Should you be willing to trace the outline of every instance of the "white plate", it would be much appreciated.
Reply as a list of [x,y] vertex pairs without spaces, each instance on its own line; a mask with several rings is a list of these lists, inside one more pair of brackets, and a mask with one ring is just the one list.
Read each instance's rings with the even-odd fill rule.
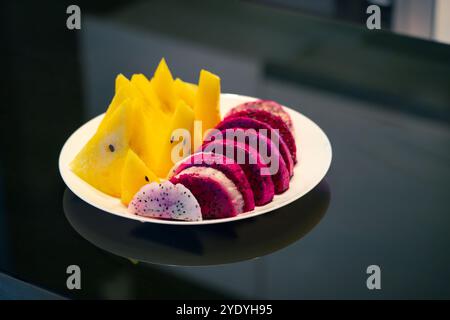
[[[100,115],[89,121],[82,126],[71,135],[62,148],[59,159],[59,168],[61,176],[68,187],[80,198],[91,205],[106,212],[130,219],[146,222],[177,225],[199,225],[221,223],[244,219],[263,214],[288,204],[303,196],[316,186],[324,177],[330,166],[332,157],[332,151],[330,143],[324,132],[310,119],[289,108],[285,107],[286,111],[290,114],[293,122],[298,153],[298,162],[294,168],[294,175],[290,182],[290,188],[281,195],[275,195],[273,201],[263,206],[257,207],[252,211],[241,214],[235,217],[191,222],[164,220],[142,217],[128,213],[127,208],[121,203],[120,199],[112,197],[96,189],[81,179],[70,170],[69,164],[94,133],[103,117]],[[255,100],[255,98],[231,94],[221,94],[221,111],[223,115],[233,107],[244,102]]]

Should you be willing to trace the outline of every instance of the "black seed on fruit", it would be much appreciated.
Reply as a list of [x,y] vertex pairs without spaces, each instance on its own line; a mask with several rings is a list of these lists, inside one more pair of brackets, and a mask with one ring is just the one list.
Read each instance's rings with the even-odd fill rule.
[[111,152],[114,152],[115,150],[114,146],[113,146],[111,143],[108,147]]
[[145,175],[145,179],[148,183],[149,182],[149,178],[146,176]]

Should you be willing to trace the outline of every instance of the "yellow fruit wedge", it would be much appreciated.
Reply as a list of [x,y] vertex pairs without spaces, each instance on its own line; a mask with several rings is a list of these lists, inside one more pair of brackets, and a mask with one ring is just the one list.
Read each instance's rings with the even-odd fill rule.
[[201,70],[199,79],[199,83],[194,106],[195,120],[202,121],[203,134],[209,129],[214,128],[220,120],[220,78],[217,76],[205,70]]
[[181,99],[187,103],[192,109],[195,103],[195,98],[197,91],[197,86],[193,84],[185,82],[178,78],[174,81],[173,87],[174,85],[174,92],[175,96]]
[[117,79],[122,76],[122,82],[118,90],[112,100],[106,112],[104,117],[97,130],[98,131],[102,130],[106,122],[107,123],[111,116],[122,103],[127,99],[133,100],[133,98],[143,98],[143,96],[139,90],[126,78],[122,75],[119,75],[116,80],[117,85]]
[[192,90],[196,93],[198,88],[198,85],[196,84],[184,81],[185,84]]
[[145,103],[142,99],[136,99],[133,101],[134,107],[134,129],[130,144],[132,148],[150,169],[155,167],[157,158],[156,151],[161,144],[162,139],[162,135],[157,133],[165,131],[168,121],[166,121],[161,117],[160,113],[155,112],[146,108]]
[[150,108],[163,111],[165,108],[160,100],[159,100],[158,96],[155,91],[149,80],[142,74],[134,74],[131,79],[131,83],[136,87],[137,87],[144,97]]
[[[156,174],[160,177],[166,177],[169,170],[173,167],[174,163],[181,159],[172,159],[172,150],[178,150],[177,157],[185,157],[189,155],[191,147],[191,139],[193,132],[194,112],[184,101],[180,100],[175,110],[168,127],[166,130],[159,148],[157,151],[158,157],[157,165],[153,168]],[[183,129],[186,131],[180,131],[176,129]],[[188,151],[186,153],[181,151],[184,150]]]
[[159,182],[158,178],[132,150],[129,150],[127,154],[126,158],[122,172],[121,189],[121,200],[126,206],[131,201],[135,194],[139,191],[141,187],[148,183],[153,182]]
[[129,80],[122,74],[118,74],[115,81],[115,92],[117,93],[120,89],[122,87],[128,84],[129,82]]
[[123,164],[129,148],[129,144],[133,129],[134,108],[129,99],[124,104],[113,113],[110,118],[105,124],[102,130],[98,131],[87,143],[70,164],[72,171],[85,181],[94,187],[105,193],[115,197],[120,197],[121,193],[121,180]]
[[174,112],[173,89],[173,78],[169,68],[168,67],[164,58],[162,58],[157,68],[151,81],[151,84],[159,98],[162,102],[163,107],[166,112]]

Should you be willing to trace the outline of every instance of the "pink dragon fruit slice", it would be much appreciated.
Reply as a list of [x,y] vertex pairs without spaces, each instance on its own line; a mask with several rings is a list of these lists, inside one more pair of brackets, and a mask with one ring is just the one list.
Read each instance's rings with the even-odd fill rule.
[[181,184],[174,184],[169,181],[165,181],[161,183],[153,182],[145,185],[139,190],[130,203],[128,207],[129,211],[133,214],[146,217],[165,219],[189,221],[198,221],[202,220],[201,208],[197,200],[190,190]]
[[173,167],[169,174],[169,178],[174,176],[186,169],[193,166],[206,167],[210,167],[220,171],[235,184],[242,196],[244,201],[244,206],[243,211],[246,212],[253,210],[255,206],[253,192],[245,174],[240,166],[231,159],[226,158],[224,155],[219,154],[199,152],[192,155],[182,160]]
[[210,167],[190,167],[183,170],[169,180],[174,183],[178,183],[182,184],[188,188],[199,202],[203,219],[216,219],[236,216],[244,211],[244,199],[234,183],[229,179],[220,171]]
[[[255,205],[261,206],[273,200],[274,192],[274,186],[270,175],[264,175],[264,170],[268,171],[267,165],[262,160],[257,150],[246,144],[235,141],[221,140],[215,141],[206,141],[202,147],[203,151],[226,154],[228,149],[234,151],[234,154],[229,157],[235,159],[244,172],[249,182],[253,192]],[[244,159],[240,162],[238,153],[242,154]]]
[[231,109],[226,115],[227,116],[237,112],[250,109],[254,109],[266,111],[280,117],[285,123],[293,135],[294,133],[294,129],[290,115],[286,112],[282,106],[276,102],[271,100],[256,100],[244,103],[243,103]]
[[[272,128],[271,126],[261,121],[257,120],[247,117],[232,117],[227,119],[222,120],[216,127],[217,130],[221,130],[233,128],[254,129],[258,131],[262,129],[267,130],[268,134]],[[285,162],[291,176],[292,176],[293,172],[293,168],[294,164],[293,159],[288,147],[281,136],[278,135],[279,149],[280,154]]]
[[259,154],[267,166],[272,168],[272,172],[271,176],[274,186],[275,194],[280,194],[288,189],[291,175],[282,156],[280,155],[279,150],[271,140],[264,135],[252,129],[232,128],[230,129],[222,130],[220,135],[213,135],[212,138],[217,139],[221,138],[230,140],[234,137],[244,137],[245,139],[243,142],[257,149]]
[[296,150],[296,145],[295,141],[294,136],[284,121],[278,116],[266,111],[257,109],[246,109],[248,110],[237,111],[230,114],[224,119],[225,121],[232,118],[245,117],[251,118],[265,123],[274,129],[278,129],[281,137],[288,147],[294,163],[298,162],[297,161]]

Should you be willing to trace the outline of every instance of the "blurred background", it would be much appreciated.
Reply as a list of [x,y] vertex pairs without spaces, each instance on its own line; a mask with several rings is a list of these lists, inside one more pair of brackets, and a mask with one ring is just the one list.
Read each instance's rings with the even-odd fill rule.
[[[450,148],[450,0],[362,0],[148,1],[116,0],[75,2],[81,9],[81,30],[67,30],[66,25],[68,1],[1,1],[0,6],[1,61],[3,74],[1,91],[0,162],[0,271],[66,296],[89,298],[183,298],[187,297],[284,298],[450,298],[448,192]],[[65,186],[58,173],[57,162],[61,147],[70,134],[88,119],[105,111],[114,93],[114,79],[119,72],[127,76],[140,72],[150,77],[161,57],[165,57],[174,75],[196,83],[202,67],[220,75],[223,91],[276,100],[301,112],[319,124],[330,138],[333,148],[333,165],[326,179],[331,188],[331,200],[326,216],[308,236],[284,249],[262,258],[218,267],[184,268],[151,265],[141,266],[103,251],[85,240],[72,228],[65,218],[62,203]],[[378,262],[386,271],[387,287],[376,296],[365,288],[365,266]],[[81,266],[88,283],[81,292],[68,292],[65,286],[65,266],[75,263]],[[381,30],[368,30],[366,8],[374,3],[381,8]],[[13,292],[14,282],[5,293]]]

